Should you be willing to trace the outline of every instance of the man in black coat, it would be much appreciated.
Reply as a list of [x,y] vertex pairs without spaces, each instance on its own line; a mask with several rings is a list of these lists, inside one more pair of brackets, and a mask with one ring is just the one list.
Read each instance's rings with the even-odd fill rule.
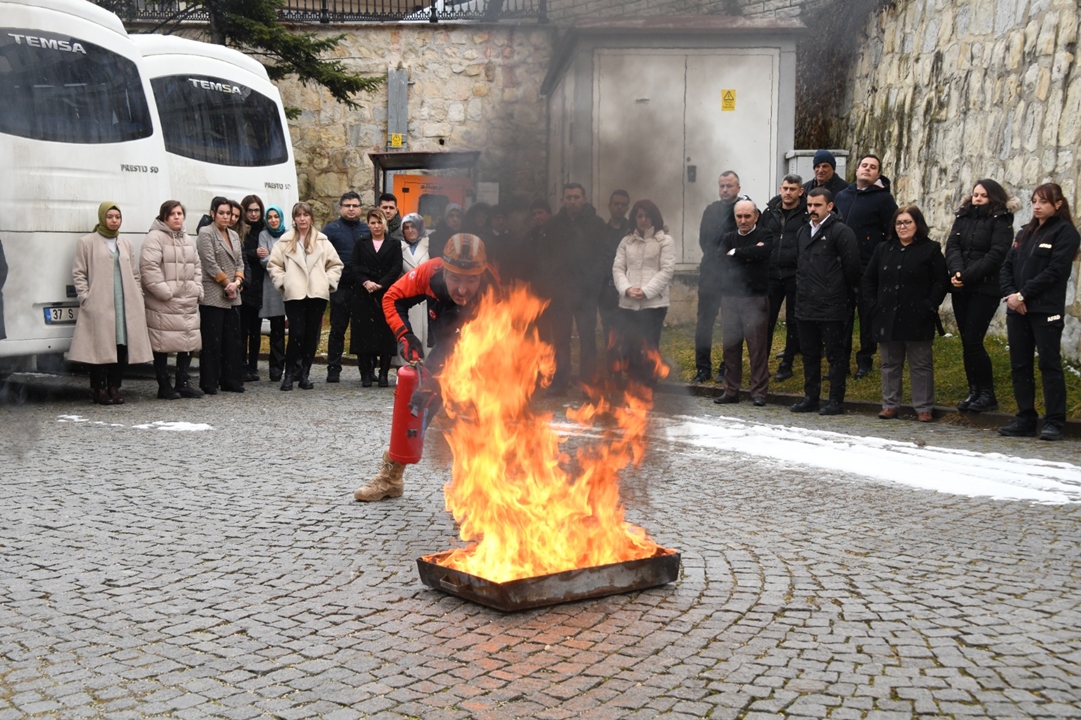
[[341,196],[339,203],[340,217],[324,226],[322,232],[328,238],[345,265],[337,289],[330,296],[330,328],[327,352],[327,383],[340,383],[345,333],[351,321],[351,312],[355,280],[351,263],[356,241],[372,237],[366,222],[360,219],[361,201],[359,194],[349,190]]
[[815,153],[812,163],[814,178],[803,185],[804,193],[808,192],[816,187],[823,187],[831,192],[835,196],[849,185],[844,178],[836,174],[836,159],[832,152],[826,149],[820,149]]
[[737,230],[724,234],[719,249],[722,261],[723,282],[721,289],[721,307],[724,320],[722,331],[725,393],[714,401],[719,404],[738,403],[742,374],[742,346],[746,339],[751,374],[750,395],[755,406],[765,406],[769,380],[769,336],[768,331],[769,301],[767,294],[769,283],[769,264],[773,238],[772,232],[759,221],[761,215],[751,200],[738,200],[733,209]]
[[[832,196],[828,190],[817,188],[808,193],[807,204],[809,223],[800,230],[798,237],[797,294],[796,313],[800,334],[800,345],[804,360],[805,398],[790,408],[792,412],[802,413],[818,411],[820,415],[842,415],[848,362],[845,347],[846,318],[851,316],[851,299],[861,278],[856,236],[833,212]],[[828,404],[819,409],[821,390],[821,360],[824,348],[829,365],[830,398]]]
[[605,344],[606,358],[610,367],[613,358],[608,351],[614,347],[612,335],[616,328],[619,311],[619,294],[615,287],[612,269],[621,240],[633,232],[632,225],[627,216],[630,206],[630,196],[626,190],[617,189],[609,196],[608,209],[609,219],[607,223],[608,233],[604,249],[604,261],[607,267],[605,281],[602,285],[599,298],[599,307],[602,330],[602,339]]
[[384,193],[379,196],[378,203],[379,209],[382,211],[386,220],[386,234],[387,238],[401,242],[405,241],[401,227],[403,219],[398,209],[396,196],[390,193]]
[[[697,373],[693,383],[708,382],[712,377],[712,348],[713,330],[720,307],[722,272],[718,250],[722,236],[736,229],[733,210],[740,193],[739,176],[730,170],[722,173],[718,180],[719,199],[708,206],[703,214],[700,226],[699,241],[703,254],[699,271],[697,316],[695,334],[695,356]],[[717,381],[723,381],[724,364],[720,365]]]
[[799,349],[799,336],[795,313],[796,301],[796,273],[798,252],[797,239],[799,230],[808,223],[806,204],[800,175],[787,175],[782,181],[779,194],[770,200],[761,221],[771,230],[774,238],[769,268],[769,343],[771,348],[775,329],[782,302],[786,309],[786,340],[783,356],[775,379],[780,382],[793,376],[792,362]]
[[556,354],[556,370],[550,391],[554,395],[564,393],[569,383],[572,327],[576,325],[580,344],[580,377],[583,382],[593,382],[597,373],[597,353],[596,336],[599,293],[607,275],[612,274],[611,263],[604,268],[604,246],[609,234],[605,221],[598,216],[594,207],[587,202],[584,187],[578,183],[568,183],[563,187],[562,208],[545,226],[544,235],[547,241],[546,251],[550,254],[559,273],[559,284],[549,283],[550,304],[546,312]]
[[[897,205],[890,191],[890,180],[881,175],[881,161],[877,156],[869,154],[861,157],[856,169],[856,181],[836,195],[836,208],[844,223],[850,227],[857,238],[861,272],[865,271],[876,247],[889,235]],[[856,355],[857,367],[855,379],[866,377],[871,371],[876,347],[870,328],[870,321],[865,303],[861,302],[857,293],[854,311],[858,309],[860,324],[860,348]],[[852,318],[850,314],[846,354],[851,355],[851,343]]]

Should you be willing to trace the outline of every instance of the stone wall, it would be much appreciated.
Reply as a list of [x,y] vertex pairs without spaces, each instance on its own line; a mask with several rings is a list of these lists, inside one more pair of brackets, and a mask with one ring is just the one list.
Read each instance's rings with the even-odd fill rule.
[[[1081,156],[1076,149],[1081,138],[1081,69],[1077,65],[1077,30],[1081,15],[1076,0],[984,0],[975,4],[953,0],[897,0],[871,17],[865,28],[859,58],[852,71],[839,118],[853,153],[874,152],[881,156],[898,202],[916,202],[925,212],[936,237],[943,240],[951,225],[953,212],[979,177],[996,178],[1023,202],[1017,226],[1032,218],[1028,194],[1041,182],[1059,182],[1077,216]],[[1072,303],[1063,350],[1075,359],[1081,356],[1081,295],[1077,287],[1077,263],[1066,303]]]
[[[534,25],[439,25],[398,23],[304,28],[320,35],[346,34],[337,56],[359,74],[385,76],[388,69],[402,67],[410,71],[408,151],[480,150],[478,180],[500,183],[501,199],[520,197],[527,201],[545,188],[546,148],[546,113],[538,91],[551,58],[553,29]],[[278,84],[285,104],[302,110],[300,117],[290,123],[298,173],[300,198],[314,200],[319,221],[334,215],[333,207],[341,193],[350,188],[361,192],[365,203],[373,203],[373,168],[368,152],[387,150],[387,89],[359,98],[360,108],[351,109],[339,104],[322,89],[287,80]]]
[[785,17],[799,16],[806,5],[821,5],[823,0],[548,0],[548,17],[554,22],[571,22],[578,19],[600,17],[707,14]]

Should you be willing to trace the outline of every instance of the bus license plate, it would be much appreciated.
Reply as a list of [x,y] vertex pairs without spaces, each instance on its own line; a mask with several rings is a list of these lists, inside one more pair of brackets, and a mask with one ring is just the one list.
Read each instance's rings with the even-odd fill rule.
[[58,306],[54,307],[45,307],[44,312],[45,324],[72,324],[76,322],[78,314],[79,308],[70,306]]

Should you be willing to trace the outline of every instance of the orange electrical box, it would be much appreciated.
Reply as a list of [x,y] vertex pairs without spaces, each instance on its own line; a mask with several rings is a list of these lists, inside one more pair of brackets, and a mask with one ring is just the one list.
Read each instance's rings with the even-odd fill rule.
[[435,229],[437,219],[441,220],[448,204],[455,203],[465,207],[467,199],[473,188],[472,179],[465,177],[418,175],[394,175],[392,193],[397,197],[400,214],[418,213],[424,217],[426,226],[430,229]]

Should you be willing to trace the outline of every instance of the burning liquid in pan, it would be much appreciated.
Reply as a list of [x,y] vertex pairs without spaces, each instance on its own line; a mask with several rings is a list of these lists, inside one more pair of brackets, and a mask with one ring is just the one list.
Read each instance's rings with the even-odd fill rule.
[[[439,377],[452,426],[447,435],[454,457],[452,479],[445,489],[446,506],[460,526],[460,537],[470,545],[441,557],[439,564],[497,583],[652,557],[663,550],[639,527],[626,522],[620,497],[618,472],[643,459],[648,412],[652,406],[652,389],[632,382],[618,402],[609,403],[598,391],[578,410],[567,410],[568,419],[590,427],[601,416],[614,418],[616,427],[602,430],[600,440],[577,448],[574,462],[563,450],[551,425],[552,414],[533,411],[531,399],[540,377],[547,385],[555,369],[553,348],[540,340],[534,323],[546,304],[523,288],[515,288],[498,302],[488,295],[482,301],[476,318],[463,329],[455,352]],[[658,378],[667,374],[667,368],[655,357]],[[566,469],[575,467],[573,477]]]

